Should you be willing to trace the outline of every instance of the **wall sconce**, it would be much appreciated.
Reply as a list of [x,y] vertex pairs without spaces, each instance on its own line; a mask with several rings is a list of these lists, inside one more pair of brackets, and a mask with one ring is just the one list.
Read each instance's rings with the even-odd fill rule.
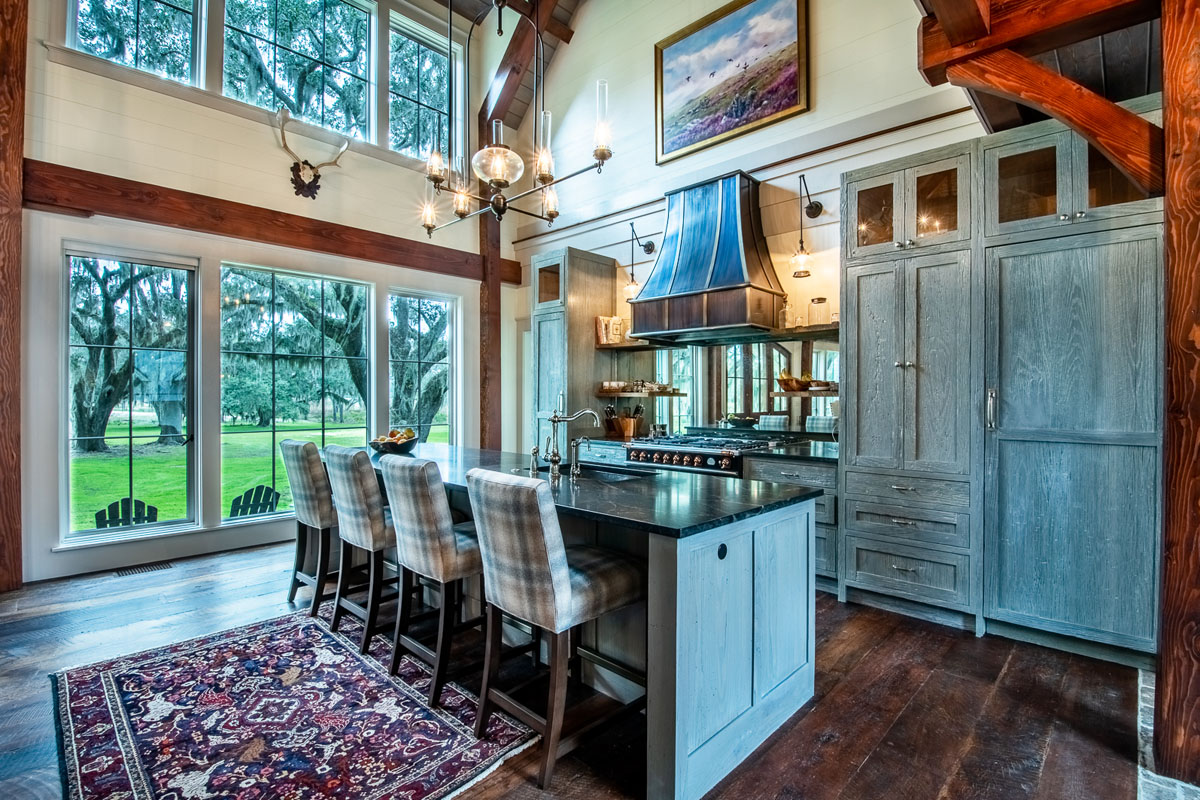
[[636,297],[641,290],[641,286],[636,280],[634,276],[634,247],[635,241],[640,247],[647,256],[655,252],[655,245],[653,241],[648,240],[644,242],[637,236],[633,221],[630,222],[631,232],[630,282],[623,287],[623,293],[627,301]]
[[807,203],[804,207],[804,212],[800,219],[799,241],[797,250],[790,260],[793,268],[793,278],[803,278],[810,277],[811,255],[807,250],[804,241],[804,215],[813,220],[823,212],[823,204],[812,199],[806,181],[805,174],[801,173],[799,179],[800,199],[807,198]]

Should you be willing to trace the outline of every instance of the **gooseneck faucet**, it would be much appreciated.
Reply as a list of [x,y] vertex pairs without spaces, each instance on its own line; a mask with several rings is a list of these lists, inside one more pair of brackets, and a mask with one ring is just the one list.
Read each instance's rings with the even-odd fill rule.
[[594,421],[594,427],[601,428],[600,418],[597,412],[589,408],[585,408],[569,415],[565,414],[563,407],[565,403],[564,394],[560,392],[557,406],[552,415],[547,418],[551,425],[551,434],[547,439],[545,451],[542,458],[550,464],[549,474],[551,478],[558,478],[560,474],[561,454],[559,448],[558,426],[562,423],[568,423],[590,414]]

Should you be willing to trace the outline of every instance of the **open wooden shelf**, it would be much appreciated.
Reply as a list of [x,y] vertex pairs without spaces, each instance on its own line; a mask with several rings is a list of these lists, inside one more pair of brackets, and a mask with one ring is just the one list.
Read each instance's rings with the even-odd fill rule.
[[673,391],[662,391],[656,392],[644,391],[640,392],[630,391],[614,392],[596,391],[595,396],[599,398],[657,398],[664,397],[668,398],[677,397],[686,397],[688,393]]
[[665,349],[673,349],[666,346],[654,344],[641,340],[630,340],[612,344],[597,344],[595,349],[606,351],[633,352],[640,352],[653,351]]
[[839,391],[821,390],[806,390],[808,391],[784,392],[771,392],[769,396],[772,398],[820,398],[839,397]]

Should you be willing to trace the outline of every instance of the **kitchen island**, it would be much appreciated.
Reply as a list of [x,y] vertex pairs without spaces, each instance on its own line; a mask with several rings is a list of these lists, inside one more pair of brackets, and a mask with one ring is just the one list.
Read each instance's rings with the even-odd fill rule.
[[[584,642],[604,656],[640,667],[645,657],[647,708],[647,798],[698,798],[723,778],[814,694],[814,501],[821,489],[674,471],[659,472],[588,468],[574,481],[563,466],[563,476],[550,484],[566,537],[642,554],[648,561],[648,598],[642,627],[642,608],[626,609],[590,624]],[[466,473],[473,467],[528,474],[530,456],[422,443],[411,455],[436,461],[455,505],[465,510]],[[628,694],[632,685],[601,666],[585,676],[594,687],[617,695]]]

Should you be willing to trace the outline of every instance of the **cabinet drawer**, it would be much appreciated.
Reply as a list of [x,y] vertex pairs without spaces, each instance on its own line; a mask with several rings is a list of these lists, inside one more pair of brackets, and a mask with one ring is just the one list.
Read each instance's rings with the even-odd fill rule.
[[836,520],[837,497],[836,493],[830,490],[826,490],[824,494],[815,498],[814,505],[815,506],[814,517],[817,523],[835,524]]
[[860,472],[846,472],[845,491],[847,495],[862,495],[902,501],[918,501],[967,508],[970,502],[970,484],[965,481],[954,481]]
[[827,577],[836,578],[837,568],[837,559],[838,543],[836,526],[817,524],[815,528],[815,569],[816,573]]
[[969,603],[969,556],[950,553],[847,535],[847,558],[846,579],[848,583],[887,593],[956,608],[966,608]]
[[744,463],[744,477],[748,479],[802,485],[830,489],[837,488],[836,464],[824,464],[768,459],[745,458]]
[[626,464],[626,450],[623,445],[593,443],[590,449],[585,445],[581,446],[579,452],[579,460],[583,463]]
[[970,519],[967,514],[935,510],[918,509],[890,504],[873,503],[856,500],[848,500],[846,506],[845,527],[859,532],[896,539],[966,548],[970,546]]

